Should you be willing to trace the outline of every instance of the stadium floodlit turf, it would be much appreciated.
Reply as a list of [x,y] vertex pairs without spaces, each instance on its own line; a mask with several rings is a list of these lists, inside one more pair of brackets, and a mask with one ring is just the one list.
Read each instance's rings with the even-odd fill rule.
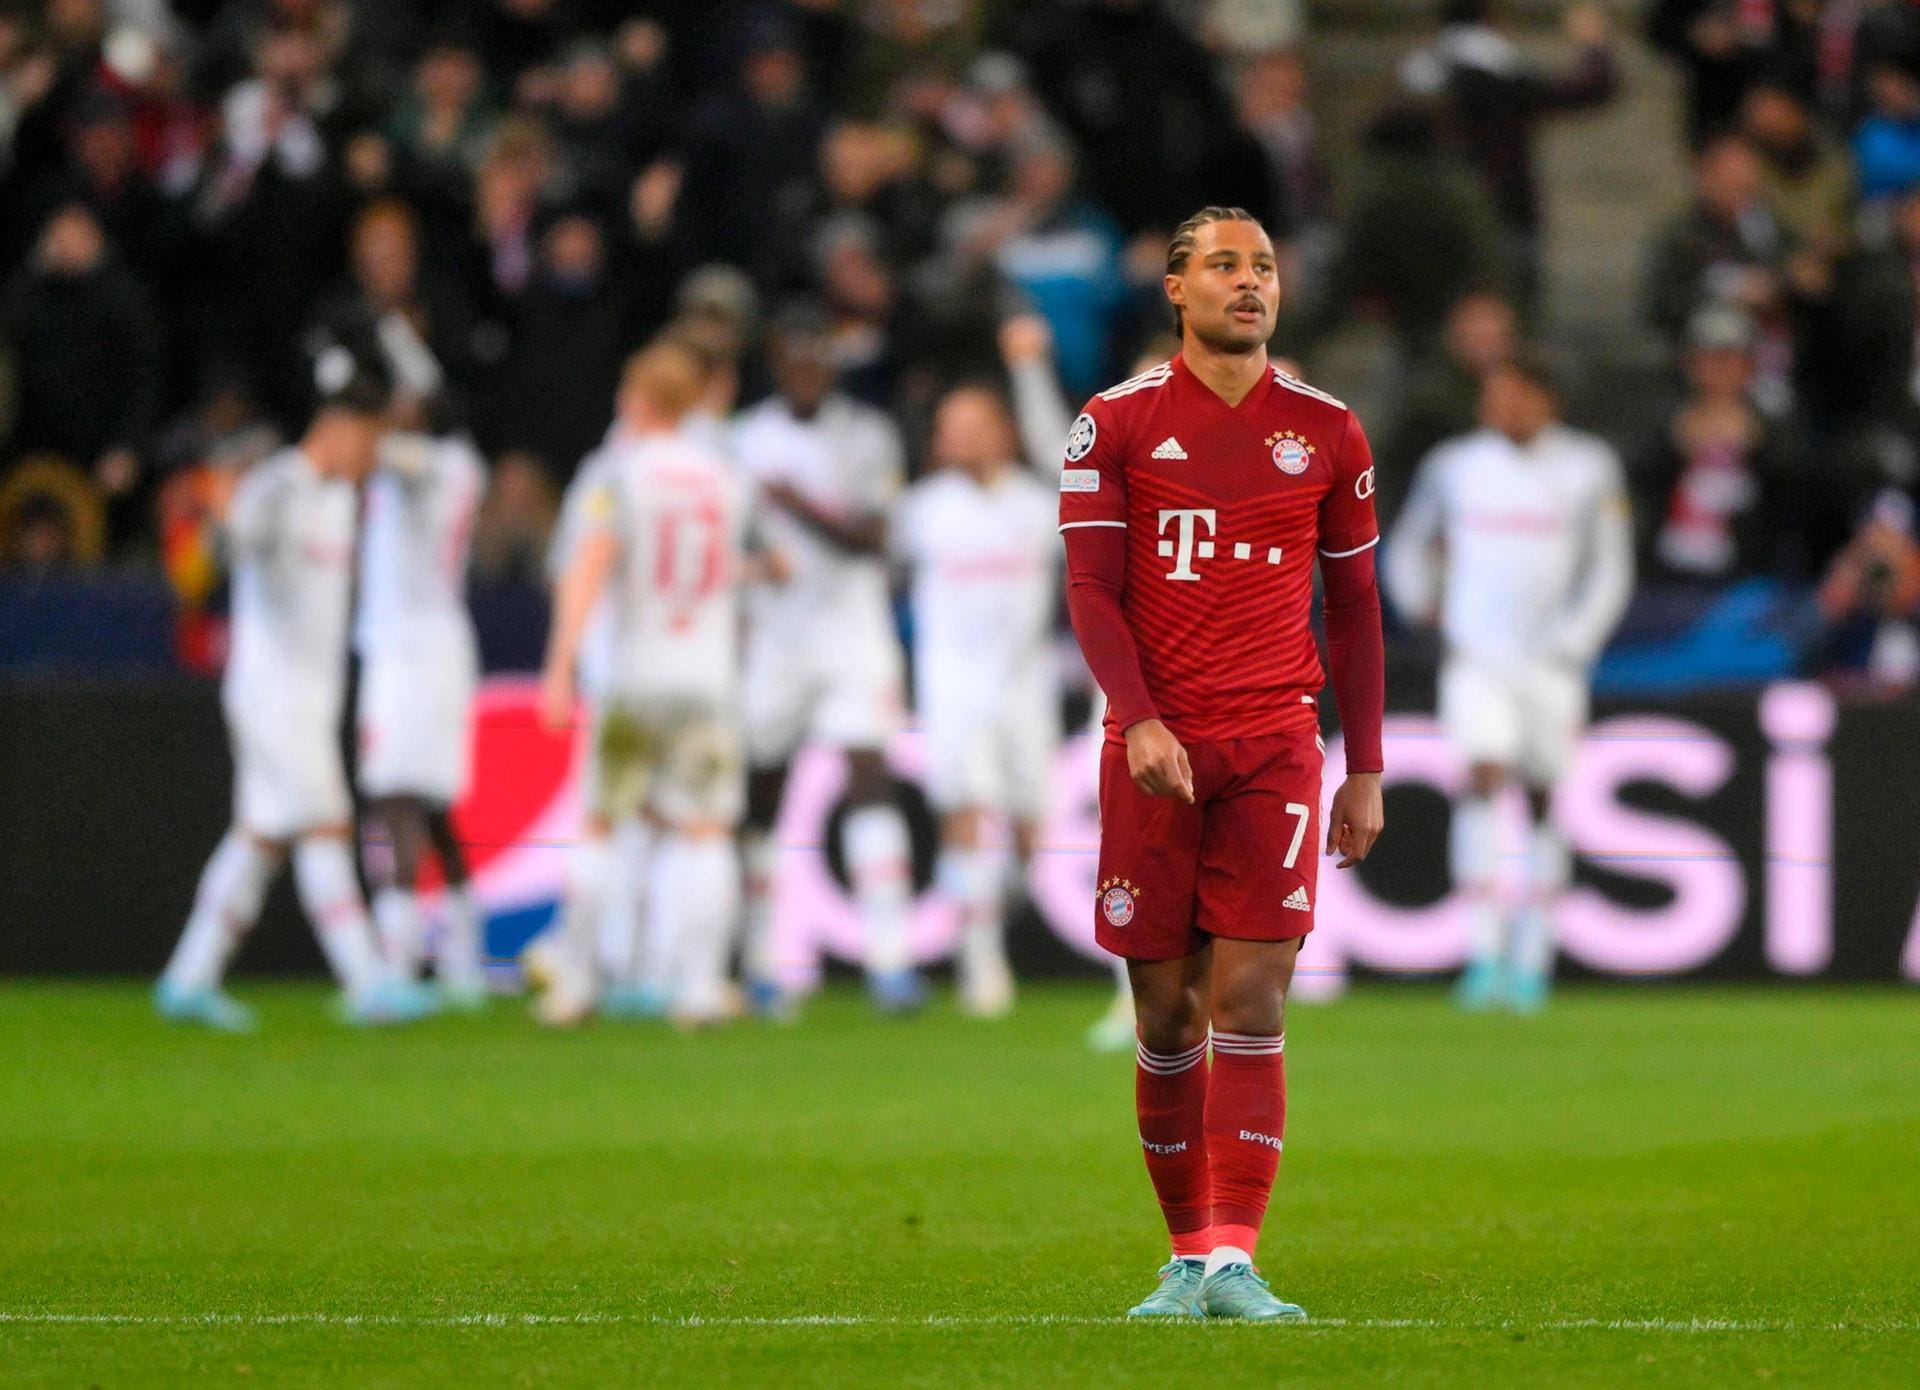
[[1315,1315],[1306,1327],[1128,1326],[1116,1316],[1147,1290],[1165,1252],[1131,1122],[1131,1059],[1086,1054],[1080,1032],[1104,1001],[1092,988],[1030,990],[1010,1021],[976,1024],[941,1008],[912,1023],[871,1018],[851,993],[816,1002],[801,1025],[686,1037],[658,1027],[600,1025],[567,1036],[536,1033],[514,1003],[404,1031],[359,1034],[330,1025],[315,987],[242,988],[263,1009],[263,1034],[233,1039],[159,1025],[134,986],[0,985],[0,1379],[6,1385],[1144,1385],[1914,1385],[1920,1356],[1920,996],[1888,992],[1571,990],[1538,1020],[1455,1015],[1435,989],[1378,987],[1289,1018],[1287,1159],[1262,1254],[1275,1288]]

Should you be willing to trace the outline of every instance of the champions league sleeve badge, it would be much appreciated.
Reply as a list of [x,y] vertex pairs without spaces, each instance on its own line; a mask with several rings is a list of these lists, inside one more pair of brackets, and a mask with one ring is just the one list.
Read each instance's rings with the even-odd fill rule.
[[1066,448],[1066,457],[1069,462],[1078,462],[1086,457],[1094,445],[1097,434],[1097,426],[1090,414],[1082,413],[1074,421],[1067,435]]

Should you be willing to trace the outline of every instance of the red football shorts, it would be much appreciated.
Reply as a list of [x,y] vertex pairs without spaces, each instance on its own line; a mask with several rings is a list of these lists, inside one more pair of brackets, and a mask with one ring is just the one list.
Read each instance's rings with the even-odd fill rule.
[[1195,803],[1143,793],[1129,776],[1125,745],[1108,742],[1102,748],[1099,785],[1101,837],[1095,907],[1097,940],[1109,953],[1135,960],[1168,960],[1198,952],[1212,937],[1279,942],[1303,936],[1312,929],[1319,854],[1322,753],[1315,730],[1309,729],[1241,740],[1184,744],[1193,772]]

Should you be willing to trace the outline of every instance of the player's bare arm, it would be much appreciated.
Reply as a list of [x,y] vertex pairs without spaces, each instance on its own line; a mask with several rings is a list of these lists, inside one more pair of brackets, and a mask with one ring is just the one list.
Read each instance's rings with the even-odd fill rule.
[[554,622],[543,667],[540,700],[541,718],[547,728],[560,729],[572,721],[574,700],[574,674],[581,641],[590,616],[613,571],[617,558],[617,542],[607,530],[597,529],[584,538],[574,559],[562,578],[556,592]]
[[836,515],[811,501],[790,484],[782,480],[766,484],[761,494],[764,501],[787,512],[809,530],[837,548],[855,555],[875,555],[885,553],[887,532],[886,517],[878,513],[864,513],[847,516]]

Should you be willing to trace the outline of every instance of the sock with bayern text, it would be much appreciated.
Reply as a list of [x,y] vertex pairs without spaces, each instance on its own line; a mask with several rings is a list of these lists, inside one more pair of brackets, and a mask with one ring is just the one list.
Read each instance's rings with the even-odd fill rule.
[[1214,1257],[1209,1260],[1209,1274],[1219,1265],[1251,1259],[1279,1167],[1285,1118],[1284,1037],[1215,1032],[1205,1106],[1205,1132],[1210,1178]]
[[1155,1053],[1140,1042],[1136,1052],[1136,1106],[1140,1138],[1149,1175],[1164,1213],[1175,1257],[1205,1258],[1212,1248],[1208,1154],[1205,1120],[1208,1089],[1207,1042],[1203,1040],[1191,1048],[1172,1054]]

